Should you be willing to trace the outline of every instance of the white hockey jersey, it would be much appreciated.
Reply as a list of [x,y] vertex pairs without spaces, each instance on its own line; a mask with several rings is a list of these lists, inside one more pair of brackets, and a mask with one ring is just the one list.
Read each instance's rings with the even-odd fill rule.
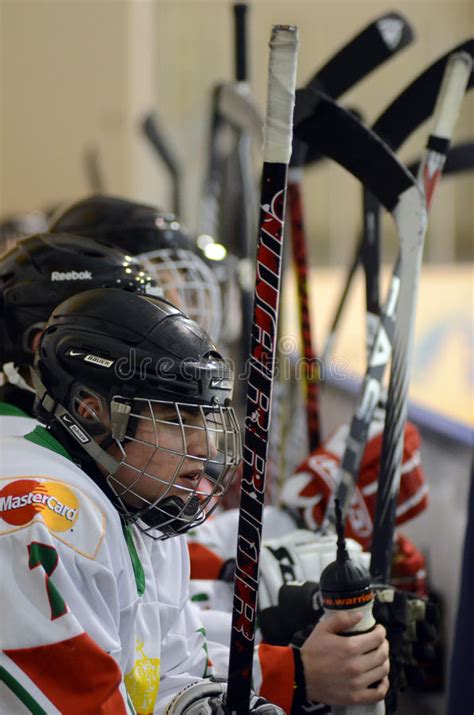
[[1,622],[0,627],[1,663],[0,714],[13,715],[28,712],[61,713],[160,714],[183,687],[208,675],[206,643],[201,621],[188,600],[189,563],[185,538],[181,537],[155,542],[133,526],[123,530],[116,510],[97,486],[71,461],[62,446],[41,426],[28,436],[5,439],[2,444],[0,495]]
[[[129,713],[161,715],[178,692],[188,685],[206,678],[212,671],[207,648],[216,656],[217,675],[226,676],[229,649],[219,644],[208,644],[200,613],[189,599],[189,558],[185,536],[156,542],[134,527],[123,529],[117,512],[100,489],[71,460],[64,448],[41,426],[25,437],[9,437],[1,442],[0,497],[0,561],[1,565],[0,656],[0,715],[21,715],[25,713],[119,715]],[[291,648],[261,644],[254,655],[253,690],[291,713],[295,691],[295,664]]]
[[22,436],[32,431],[38,423],[35,419],[19,408],[6,402],[0,402],[0,438],[4,438],[12,436]]

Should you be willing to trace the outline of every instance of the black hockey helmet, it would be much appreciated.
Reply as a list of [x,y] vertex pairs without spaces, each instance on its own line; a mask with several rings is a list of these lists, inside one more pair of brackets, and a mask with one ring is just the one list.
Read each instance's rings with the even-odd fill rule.
[[[206,518],[232,479],[241,458],[240,431],[231,403],[233,376],[228,364],[216,350],[210,338],[198,325],[165,299],[146,297],[112,289],[95,289],[73,296],[54,309],[42,335],[35,362],[34,380],[38,397],[36,411],[40,421],[60,425],[105,472],[108,484],[118,500],[118,507],[127,521],[143,521],[145,532],[158,527],[162,538],[186,531]],[[156,498],[141,495],[139,485],[142,478],[148,485],[154,480],[165,487]],[[156,452],[160,452],[160,460],[166,459],[166,470],[174,463],[172,476],[152,471]],[[127,451],[139,444],[146,454],[143,464],[128,458]],[[200,475],[196,484],[184,488],[180,481],[183,471]],[[133,490],[122,475],[133,471]],[[167,445],[164,434],[175,434],[173,446]],[[95,401],[96,407],[83,409],[89,398]],[[146,440],[141,433],[144,428],[151,430]],[[213,487],[204,489],[204,480]]]
[[213,272],[198,253],[194,241],[176,216],[153,206],[109,195],[92,195],[69,206],[53,217],[50,228],[51,232],[66,231],[103,240],[137,258],[162,287],[164,295],[204,328],[214,340],[218,340],[222,321],[221,296],[218,282]]
[[50,232],[68,232],[104,240],[133,256],[148,253],[157,249],[178,249],[193,250],[193,244],[186,230],[173,214],[166,213],[153,206],[108,195],[92,195],[63,209],[53,217],[50,226]]
[[56,306],[71,295],[88,289],[100,287],[119,287],[126,290],[146,294],[160,294],[161,290],[138,262],[106,244],[87,238],[66,234],[46,234],[34,235],[19,241],[16,246],[0,258],[0,333],[2,337],[0,352],[1,365],[10,362],[20,365],[32,364],[33,357],[31,342],[32,334],[43,327],[52,311]]

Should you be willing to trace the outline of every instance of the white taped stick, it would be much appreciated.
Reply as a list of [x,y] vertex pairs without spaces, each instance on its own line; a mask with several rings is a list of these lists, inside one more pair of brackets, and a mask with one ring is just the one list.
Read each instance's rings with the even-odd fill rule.
[[272,29],[270,44],[269,74],[267,100],[267,109],[264,132],[264,162],[279,163],[288,164],[291,156],[293,115],[295,96],[298,38],[298,29],[293,26],[274,25]]
[[472,68],[472,58],[467,52],[459,52],[450,56],[444,73],[442,82],[434,112],[434,128],[431,135],[441,138],[451,139],[456,121],[458,117]]

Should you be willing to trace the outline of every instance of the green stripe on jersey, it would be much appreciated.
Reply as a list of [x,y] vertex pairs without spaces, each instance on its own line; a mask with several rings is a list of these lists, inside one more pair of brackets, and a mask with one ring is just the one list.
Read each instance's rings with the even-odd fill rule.
[[27,691],[4,667],[0,666],[0,682],[3,681],[6,685],[28,709],[32,715],[48,715],[47,713],[31,695]]
[[0,402],[0,416],[13,416],[24,417],[34,419],[24,411],[18,407],[6,402]]
[[138,595],[141,597],[145,591],[145,576],[143,566],[140,560],[133,538],[133,530],[132,526],[128,524],[129,525],[123,525],[123,532],[130,556],[134,573],[137,590]]
[[24,439],[50,450],[72,461],[71,456],[55,437],[42,426],[37,426],[32,432],[24,436]]

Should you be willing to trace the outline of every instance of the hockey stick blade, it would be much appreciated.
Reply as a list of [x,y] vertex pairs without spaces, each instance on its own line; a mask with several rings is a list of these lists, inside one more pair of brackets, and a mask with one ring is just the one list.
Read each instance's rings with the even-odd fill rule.
[[332,159],[351,173],[377,197],[381,204],[391,212],[397,203],[400,195],[413,184],[414,178],[386,144],[370,129],[347,110],[325,94],[308,90],[298,90],[304,102],[300,100],[300,122],[294,126],[294,132],[299,140],[314,147],[325,156]]
[[411,43],[415,37],[413,28],[399,12],[391,12],[383,15],[371,23],[335,54],[312,78],[305,86],[311,89],[319,89],[335,99],[338,98],[377,67]]
[[276,333],[280,287],[281,263],[288,163],[291,152],[291,133],[296,75],[296,61],[298,36],[296,27],[273,26],[271,38],[262,184],[260,226],[257,246],[255,291],[245,427],[243,475],[241,485],[237,549],[226,709],[232,713],[248,715],[254,647],[259,565],[271,401],[274,376]]
[[[401,243],[401,275],[404,281],[404,287],[400,294],[396,312],[396,328],[381,458],[370,568],[373,579],[380,583],[386,583],[390,575],[396,515],[396,507],[399,490],[408,400],[408,390],[413,359],[415,317],[423,248],[423,240],[419,244]],[[419,179],[423,184],[427,207],[431,204],[433,193],[440,177],[472,70],[472,58],[467,52],[458,52],[450,57],[446,66],[434,113],[434,126],[427,143],[427,148],[419,169]]]

